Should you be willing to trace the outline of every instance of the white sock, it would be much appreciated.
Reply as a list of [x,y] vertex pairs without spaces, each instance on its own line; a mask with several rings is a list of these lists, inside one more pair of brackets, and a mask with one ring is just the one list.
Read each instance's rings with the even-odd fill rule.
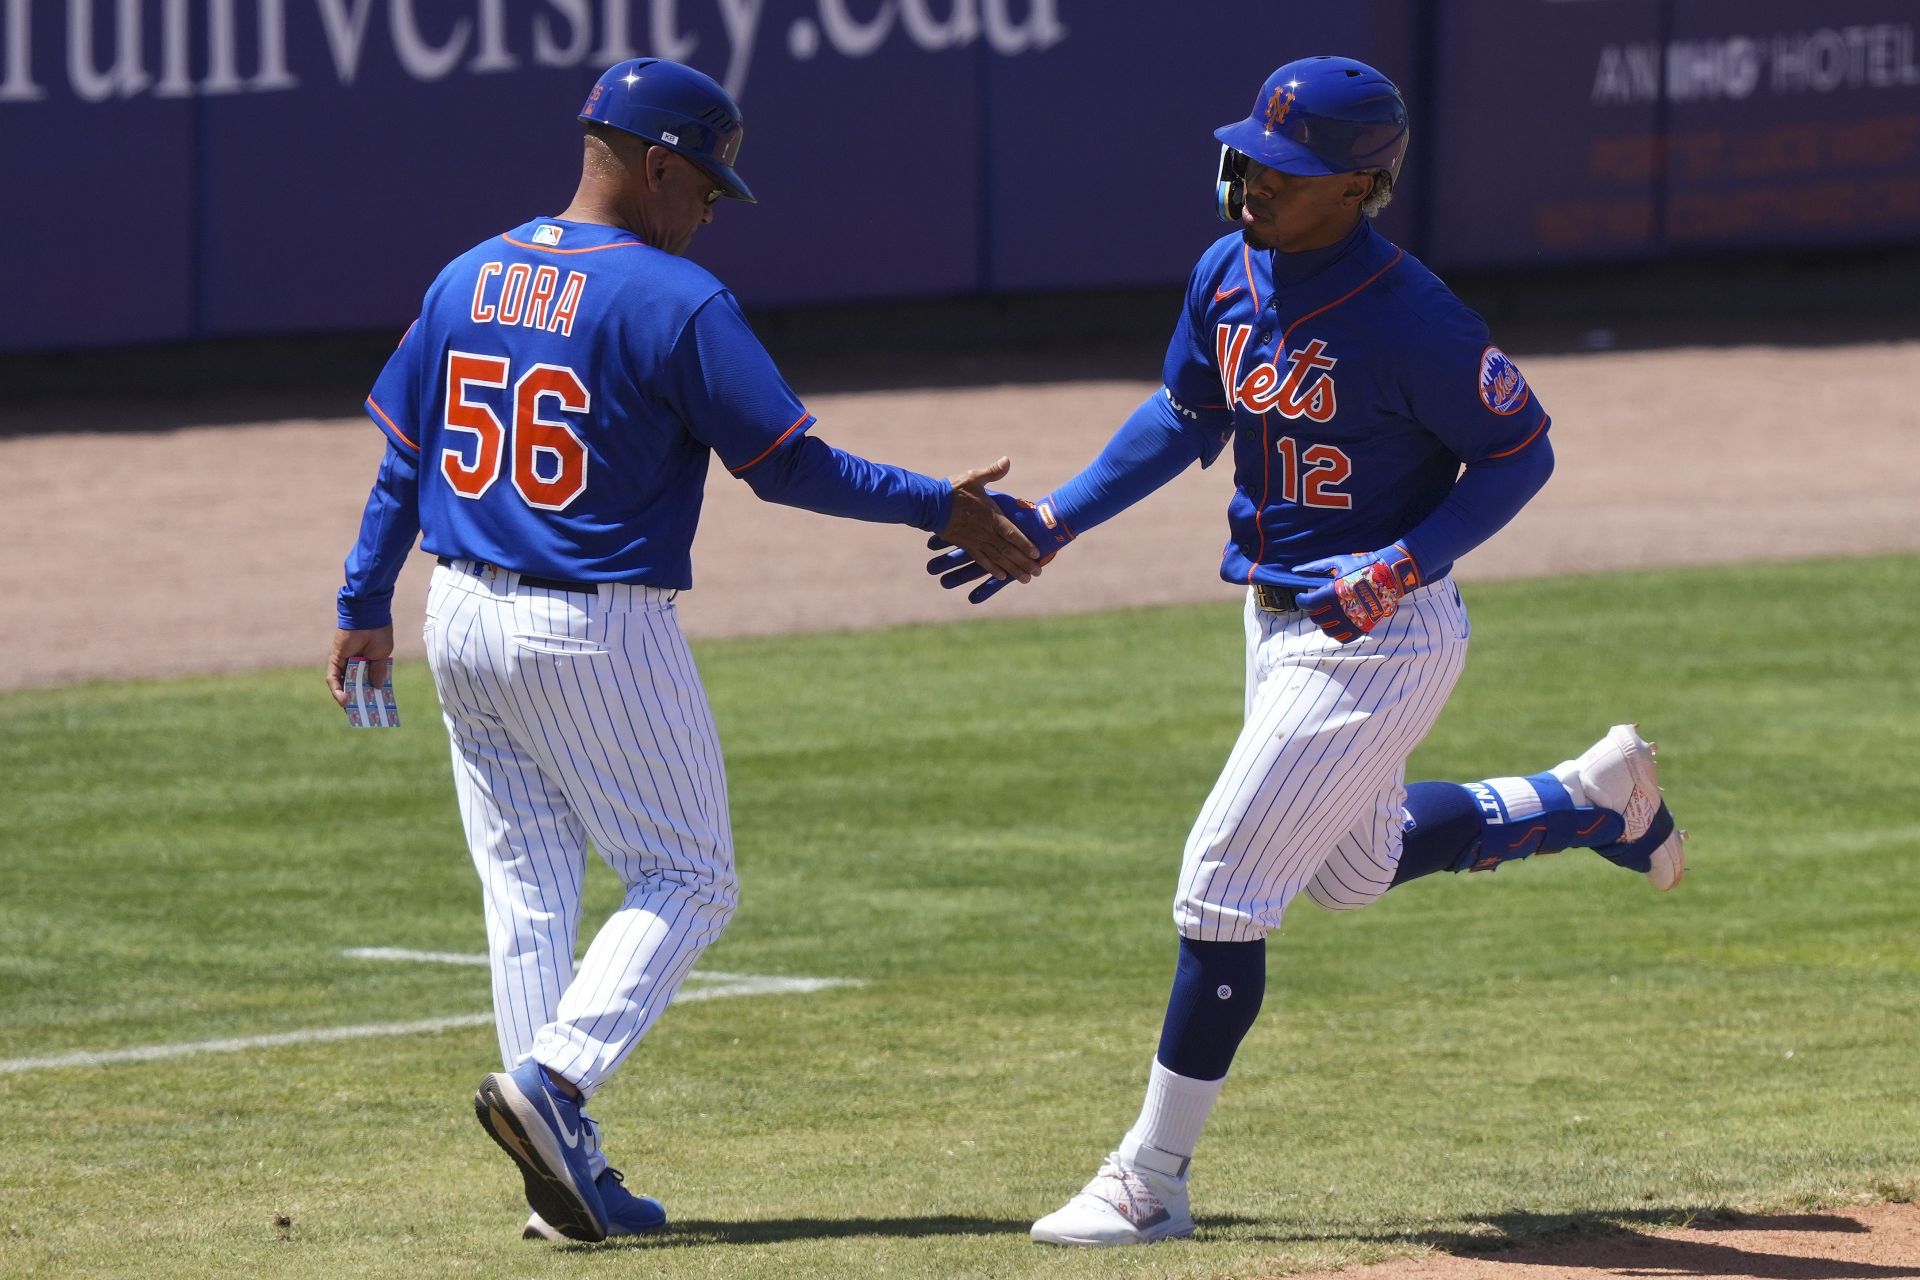
[[1587,797],[1584,786],[1580,778],[1578,760],[1568,760],[1562,762],[1549,771],[1568,791],[1570,800],[1575,807],[1583,807],[1596,803]]
[[1143,1107],[1123,1146],[1123,1153],[1128,1146],[1144,1145],[1184,1159],[1192,1155],[1208,1117],[1222,1089],[1224,1079],[1204,1081],[1181,1076],[1167,1069],[1156,1060],[1152,1064]]

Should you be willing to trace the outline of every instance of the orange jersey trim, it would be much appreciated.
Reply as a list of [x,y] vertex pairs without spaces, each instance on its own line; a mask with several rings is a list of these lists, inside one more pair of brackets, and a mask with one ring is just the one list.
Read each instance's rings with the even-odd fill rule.
[[1256,532],[1259,538],[1256,554],[1252,559],[1246,581],[1251,586],[1254,581],[1254,574],[1264,555],[1265,538],[1264,534],[1263,517],[1270,496],[1271,486],[1271,466],[1273,450],[1269,437],[1269,414],[1262,411],[1263,494],[1261,502],[1256,511]]
[[406,436],[374,400],[369,395],[364,402],[388,429],[417,453],[421,450],[419,445]]
[[1508,450],[1488,455],[1487,460],[1494,460],[1514,455],[1526,448],[1545,431],[1550,423],[1550,416],[1543,413],[1542,421],[1526,439],[1519,444]]
[[1341,297],[1316,309],[1298,318],[1283,332],[1279,346],[1284,349],[1287,337],[1301,324],[1310,319],[1334,308],[1349,300],[1398,265],[1404,256],[1404,249],[1398,249],[1392,260],[1372,275]]
[[533,244],[517,240],[509,235],[502,234],[501,238],[509,243],[521,248],[537,252],[564,255],[574,255],[628,247],[646,247],[641,241],[618,242],[604,245],[567,249]]
[[736,467],[728,468],[730,474],[739,475],[755,466],[772,454],[806,423],[812,419],[813,415],[803,412],[800,418],[791,425],[771,444],[760,454],[751,460]]
[[[1269,416],[1264,411],[1261,415],[1262,429],[1263,478],[1263,493],[1261,502],[1256,511],[1256,532],[1259,538],[1256,554],[1251,563],[1256,567],[1264,554],[1263,514],[1270,495],[1272,450],[1269,438]],[[1261,308],[1261,304],[1250,261],[1250,246],[1243,242],[1243,265],[1247,286],[1257,319]],[[1247,580],[1250,586],[1253,581],[1253,568],[1250,568]],[[1284,346],[1284,334],[1279,345]]]

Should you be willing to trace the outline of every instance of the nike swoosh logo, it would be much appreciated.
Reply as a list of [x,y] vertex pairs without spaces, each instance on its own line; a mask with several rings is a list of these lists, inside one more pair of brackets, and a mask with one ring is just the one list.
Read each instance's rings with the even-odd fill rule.
[[553,1118],[555,1126],[570,1149],[579,1147],[579,1136],[577,1130],[569,1130],[559,1107],[555,1106],[553,1110]]
[[1243,286],[1235,286],[1229,289],[1217,290],[1212,297],[1215,303],[1222,302],[1240,292]]

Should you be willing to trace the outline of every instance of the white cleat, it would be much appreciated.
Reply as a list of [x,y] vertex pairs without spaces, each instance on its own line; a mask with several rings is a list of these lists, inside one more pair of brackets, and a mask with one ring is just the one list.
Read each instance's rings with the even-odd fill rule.
[[1031,1229],[1031,1238],[1038,1243],[1082,1247],[1103,1247],[1144,1244],[1191,1235],[1196,1227],[1190,1214],[1185,1174],[1187,1159],[1129,1143],[1104,1161],[1097,1175],[1062,1208],[1038,1220]]
[[1553,770],[1570,789],[1575,782],[1584,793],[1585,803],[1622,814],[1625,830],[1619,842],[1595,850],[1611,862],[1645,873],[1655,889],[1664,893],[1676,886],[1684,875],[1686,832],[1676,827],[1670,810],[1666,808],[1657,778],[1656,745],[1641,738],[1634,724],[1613,725],[1606,736],[1577,758]]
[[1554,772],[1571,769],[1585,794],[1585,803],[1621,814],[1626,824],[1621,843],[1634,843],[1646,834],[1662,804],[1655,760],[1655,747],[1641,738],[1635,725],[1623,724],[1611,727],[1607,735],[1574,760]]

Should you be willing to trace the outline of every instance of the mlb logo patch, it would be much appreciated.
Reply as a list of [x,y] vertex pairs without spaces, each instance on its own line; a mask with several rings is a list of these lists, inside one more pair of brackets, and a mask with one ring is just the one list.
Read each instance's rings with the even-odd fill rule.
[[1517,411],[1527,403],[1531,393],[1516,365],[1498,347],[1488,346],[1483,353],[1479,374],[1479,394],[1486,407],[1496,414],[1509,415]]
[[564,229],[555,225],[547,224],[537,227],[533,235],[534,244],[554,246],[560,242]]

